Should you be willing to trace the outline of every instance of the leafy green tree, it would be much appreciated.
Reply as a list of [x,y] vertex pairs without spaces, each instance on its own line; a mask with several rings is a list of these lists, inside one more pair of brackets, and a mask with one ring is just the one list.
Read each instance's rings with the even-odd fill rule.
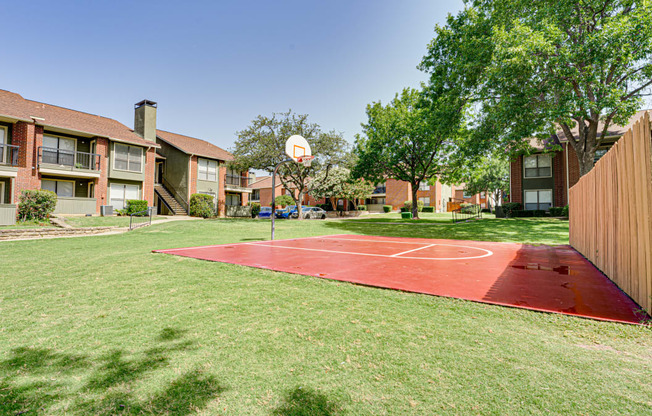
[[311,180],[308,186],[308,192],[313,198],[318,199],[324,198],[328,200],[335,211],[336,209],[336,203],[338,198],[343,198],[344,196],[346,183],[350,180],[350,170],[345,168],[335,167],[328,170],[323,170],[317,173]]
[[286,163],[279,168],[278,173],[281,184],[287,189],[298,189],[298,195],[292,197],[299,208],[306,190],[307,179],[328,166],[337,164],[345,158],[348,145],[339,133],[333,132],[323,132],[318,124],[308,122],[308,115],[297,114],[290,111],[283,113],[273,113],[270,117],[261,115],[254,119],[248,127],[238,133],[238,137],[232,150],[235,159],[233,165],[242,170],[254,169],[267,171],[272,174],[276,165],[287,158],[285,154],[285,141],[294,134],[302,135],[310,144],[312,153],[315,157],[310,168],[297,163]]
[[[441,173],[446,162],[447,150],[452,142],[447,137],[454,137],[456,133],[451,127],[455,125],[456,118],[459,113],[455,108],[425,97],[421,92],[413,89],[405,89],[387,105],[377,102],[368,105],[366,109],[368,120],[363,126],[363,136],[357,135],[354,150],[359,158],[353,172],[354,177],[361,177],[376,182],[383,182],[387,177],[408,182],[412,185],[412,200],[416,201],[420,182],[436,176]],[[416,203],[412,210],[413,218],[418,218]]]
[[292,205],[295,201],[295,200],[292,196],[285,194],[286,195],[282,195],[276,196],[274,202],[276,206],[285,206]]
[[448,183],[464,183],[466,192],[474,195],[486,191],[489,207],[497,205],[502,202],[504,196],[509,188],[509,160],[505,152],[497,152],[493,154],[486,155],[480,158],[472,164],[467,164],[457,169],[449,170],[448,174],[442,179]]
[[453,99],[471,104],[470,120],[474,133],[466,151],[480,155],[493,147],[508,148],[513,151],[523,150],[528,144],[523,139],[529,137],[547,138],[561,129],[578,156],[581,176],[592,170],[596,150],[608,135],[608,127],[614,123],[624,125],[641,105],[641,95],[652,83],[652,3],[642,0],[475,0],[468,3],[464,10],[448,19],[446,25],[435,27],[436,35],[419,67],[430,74],[428,89],[432,94],[447,94]]
[[372,182],[363,178],[350,178],[344,185],[343,194],[343,198],[349,200],[353,205],[354,210],[358,211],[359,200],[364,199],[374,191],[376,185]]
[[373,192],[374,186],[372,182],[362,178],[353,179],[350,170],[342,167],[335,167],[326,172],[325,170],[318,172],[308,185],[308,192],[316,199],[325,198],[329,201],[334,211],[337,209],[337,200],[340,198],[349,200],[353,205],[354,209],[357,210],[358,200],[364,198]]

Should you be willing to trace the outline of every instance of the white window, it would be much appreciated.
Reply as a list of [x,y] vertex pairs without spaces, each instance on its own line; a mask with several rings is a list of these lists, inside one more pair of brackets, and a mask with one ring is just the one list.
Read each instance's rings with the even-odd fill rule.
[[417,199],[422,202],[423,202],[423,205],[426,206],[430,206],[430,198],[428,197],[421,197]]
[[240,194],[226,194],[226,199],[225,204],[228,206],[240,206],[241,204]]
[[7,160],[8,156],[6,156],[8,153],[8,149],[5,148],[4,145],[7,144],[7,128],[3,126],[0,126],[0,163],[5,163]]
[[548,210],[552,205],[552,190],[524,190],[525,210]]
[[199,158],[198,161],[198,180],[217,182],[217,161]]
[[541,154],[539,155],[533,155],[524,157],[524,174],[525,178],[552,177],[551,156],[548,154]]
[[419,190],[422,191],[429,191],[430,189],[430,187],[428,183],[424,181],[421,181],[419,185]]
[[41,157],[41,163],[53,164],[69,166],[73,166],[75,163],[75,152],[76,140],[72,139],[47,135],[43,135],[43,147]]
[[114,209],[124,209],[126,206],[126,200],[140,199],[140,189],[138,185],[134,185],[115,183],[110,184],[109,194],[110,202]]
[[0,204],[4,204],[5,188],[5,182],[0,182]]
[[57,196],[62,197],[74,197],[74,181],[48,180],[41,180],[41,190],[48,190],[54,192]]
[[136,146],[132,146],[116,143],[114,144],[114,163],[113,165],[114,169],[133,172],[142,172],[142,148]]

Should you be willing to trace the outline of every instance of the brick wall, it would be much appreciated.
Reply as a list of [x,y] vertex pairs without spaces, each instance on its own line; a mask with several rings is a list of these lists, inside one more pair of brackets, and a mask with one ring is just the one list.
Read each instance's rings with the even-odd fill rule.
[[101,205],[108,205],[108,174],[109,152],[109,140],[105,138],[96,138],[96,153],[101,155],[100,160],[100,178],[97,178],[95,182],[95,193],[94,193],[97,203],[97,212],[99,212]]
[[411,200],[411,185],[406,182],[393,179],[388,179],[386,182],[386,205],[392,205],[394,210],[399,209],[404,205],[405,201]]
[[37,149],[42,143],[43,127],[20,121],[13,126],[12,137],[12,144],[20,146],[18,154],[18,168],[17,176],[14,183],[14,200],[17,204],[22,190],[33,189],[40,189],[40,180],[38,172],[36,168],[37,160]]
[[522,173],[523,169],[522,160],[523,160],[522,156],[518,156],[515,160],[511,162],[511,176],[510,174],[511,187],[510,202],[514,202],[523,203],[522,180]]
[[143,199],[148,201],[148,206],[154,206],[154,186],[155,176],[156,162],[155,157],[156,153],[155,148],[150,148],[146,151],[145,170],[145,179],[143,183]]
[[191,195],[197,193],[197,181],[198,173],[197,160],[198,160],[197,156],[191,156],[190,162],[189,181],[189,200]]
[[218,202],[218,210],[217,215],[220,217],[226,217],[226,208],[225,204],[226,198],[226,193],[225,189],[226,185],[226,178],[227,170],[226,165],[222,163],[218,165],[218,174],[220,182],[218,186],[218,196],[217,194]]

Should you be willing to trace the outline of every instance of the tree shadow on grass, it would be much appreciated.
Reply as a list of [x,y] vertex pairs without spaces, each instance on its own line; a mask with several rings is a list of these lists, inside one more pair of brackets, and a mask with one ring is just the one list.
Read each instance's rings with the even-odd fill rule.
[[343,231],[356,234],[395,237],[412,237],[421,238],[508,242],[559,244],[568,244],[568,221],[546,218],[519,219],[483,219],[460,223],[443,223],[435,227],[431,226],[384,224],[364,223],[356,221],[333,221],[325,223],[326,227],[336,230],[338,233]]
[[[117,349],[97,358],[79,354],[68,354],[43,348],[20,347],[11,351],[11,356],[0,362],[0,415],[12,415],[38,413],[44,411],[62,401],[73,402],[66,412],[83,415],[152,414],[186,415],[202,409],[225,389],[214,376],[197,369],[189,371],[172,381],[163,389],[144,399],[135,396],[133,390],[145,377],[170,363],[170,356],[177,352],[192,348],[193,342],[181,340],[185,331],[172,328],[164,328],[156,339],[155,346],[133,354]],[[84,378],[88,380],[82,388],[75,390],[69,387],[70,378]]]
[[287,393],[282,404],[271,413],[275,416],[335,416],[341,412],[341,406],[336,402],[330,399],[323,393],[318,392],[310,388],[297,387]]

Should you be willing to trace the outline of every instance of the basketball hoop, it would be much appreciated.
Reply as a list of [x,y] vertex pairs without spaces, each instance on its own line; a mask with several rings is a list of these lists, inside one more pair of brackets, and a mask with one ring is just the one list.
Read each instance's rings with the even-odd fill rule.
[[306,167],[310,167],[312,162],[315,158],[315,156],[309,155],[303,155],[305,156],[301,156],[297,157],[296,162],[301,164]]

